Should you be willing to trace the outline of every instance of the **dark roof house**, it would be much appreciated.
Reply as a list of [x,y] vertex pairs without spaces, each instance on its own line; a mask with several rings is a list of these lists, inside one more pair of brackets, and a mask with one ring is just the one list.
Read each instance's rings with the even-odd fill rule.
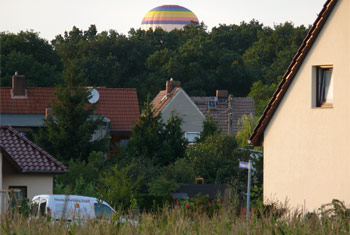
[[32,142],[8,125],[2,125],[0,128],[0,175],[0,189],[8,190],[9,189],[17,189],[21,190],[20,197],[28,197],[30,198],[37,194],[47,193],[52,194],[53,192],[53,175],[64,173],[68,171],[67,167],[57,160],[52,156]]
[[53,157],[45,151],[29,140],[24,136],[20,134],[14,129],[8,125],[0,126],[0,144],[1,150],[4,155],[9,162],[11,162],[13,167],[17,169],[21,173],[62,173],[67,172],[67,168],[60,162]]
[[210,115],[218,125],[218,126],[224,133],[229,134],[236,135],[240,126],[239,126],[238,122],[240,118],[244,115],[255,114],[254,109],[254,102],[253,98],[249,97],[234,97],[228,94],[227,90],[216,90],[216,96],[202,97],[191,97],[192,101],[196,104],[203,114],[209,113]]

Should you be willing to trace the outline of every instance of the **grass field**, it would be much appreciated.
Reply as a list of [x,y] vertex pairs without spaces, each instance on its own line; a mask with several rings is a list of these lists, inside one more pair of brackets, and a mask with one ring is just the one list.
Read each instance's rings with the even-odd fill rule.
[[153,213],[142,213],[132,219],[139,221],[137,225],[133,223],[120,221],[121,215],[125,218],[129,218],[133,217],[132,213],[115,216],[111,221],[101,220],[93,220],[82,223],[78,223],[54,222],[48,218],[30,219],[21,215],[7,216],[2,216],[1,221],[0,234],[47,234],[51,235],[72,234],[167,234],[171,235],[176,234],[350,234],[350,211],[340,201],[334,201],[327,206],[323,208],[323,213],[302,215],[301,213],[282,210],[283,216],[280,210],[261,208],[252,213],[248,221],[244,216],[241,217],[236,215],[237,210],[229,204],[223,204],[219,210],[209,216],[199,210],[189,214],[185,207],[165,208]]

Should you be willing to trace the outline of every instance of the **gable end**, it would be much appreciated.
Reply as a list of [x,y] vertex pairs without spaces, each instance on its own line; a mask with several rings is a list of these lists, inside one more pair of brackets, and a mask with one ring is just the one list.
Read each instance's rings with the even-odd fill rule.
[[317,18],[312,27],[309,31],[297,52],[283,77],[277,89],[274,93],[272,97],[259,120],[258,124],[254,129],[249,141],[251,143],[255,146],[262,146],[263,144],[264,132],[269,123],[271,119],[278,107],[291,83],[303,62],[306,56],[310,50],[317,37],[321,31],[338,0],[328,0],[324,5],[324,6]]

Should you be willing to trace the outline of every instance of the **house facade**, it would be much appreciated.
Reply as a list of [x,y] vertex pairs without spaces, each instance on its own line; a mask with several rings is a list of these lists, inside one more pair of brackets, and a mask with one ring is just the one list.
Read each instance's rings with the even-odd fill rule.
[[350,109],[350,0],[328,0],[321,11],[294,58],[249,140],[255,145],[262,145],[264,149],[264,186],[263,190],[265,201],[270,200],[287,201],[292,208],[305,209],[309,211],[316,210],[322,205],[336,199],[350,203]]
[[205,117],[203,114],[187,94],[181,86],[181,82],[170,79],[170,80],[166,82],[166,89],[159,92],[152,102],[153,107],[155,115],[161,114],[162,119],[165,123],[170,117],[172,112],[182,118],[182,129],[185,133],[185,138],[190,142],[194,142],[199,135],[202,130],[202,124]]
[[64,165],[11,127],[7,125],[4,125],[0,127],[0,190],[4,190],[0,194],[0,214],[5,211],[8,206],[8,198],[5,191],[12,190],[18,190],[15,194],[16,199],[19,201],[23,198],[28,198],[30,199],[39,194],[53,194],[53,176],[56,174],[61,174],[67,172],[68,170]]

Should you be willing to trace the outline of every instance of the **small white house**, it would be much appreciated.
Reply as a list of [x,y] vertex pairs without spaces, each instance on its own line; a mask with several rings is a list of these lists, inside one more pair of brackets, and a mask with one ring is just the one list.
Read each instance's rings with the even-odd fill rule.
[[171,80],[166,82],[166,89],[159,92],[152,102],[155,114],[156,115],[160,114],[164,122],[169,119],[172,112],[182,118],[182,129],[185,133],[185,138],[190,142],[194,142],[197,136],[198,138],[202,129],[202,124],[205,117],[196,105],[187,94],[181,86],[181,82],[170,79]]

